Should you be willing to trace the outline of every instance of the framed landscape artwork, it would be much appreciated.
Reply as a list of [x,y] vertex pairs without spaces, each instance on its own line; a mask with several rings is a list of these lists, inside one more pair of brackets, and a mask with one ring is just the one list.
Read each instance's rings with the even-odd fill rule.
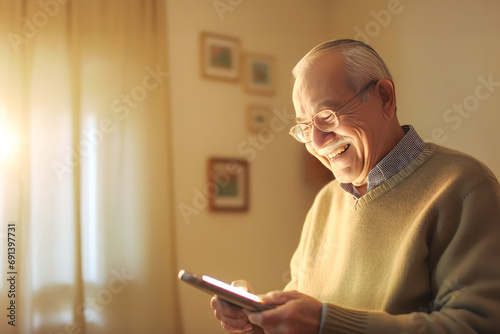
[[209,189],[209,207],[211,211],[248,211],[249,202],[249,172],[248,161],[241,159],[219,158],[210,158],[208,161],[208,184],[207,189]]
[[244,56],[243,64],[244,84],[246,90],[251,93],[267,95],[272,95],[275,93],[276,85],[276,64],[274,57],[266,55],[251,53],[249,53]]
[[207,78],[212,79],[237,82],[240,78],[240,70],[241,66],[240,61],[240,43],[238,39],[233,37],[203,32],[201,34],[201,67],[202,75]]
[[247,107],[247,128],[249,132],[258,132],[261,130],[270,126],[270,120],[273,115],[271,108],[269,106],[256,104],[252,104]]

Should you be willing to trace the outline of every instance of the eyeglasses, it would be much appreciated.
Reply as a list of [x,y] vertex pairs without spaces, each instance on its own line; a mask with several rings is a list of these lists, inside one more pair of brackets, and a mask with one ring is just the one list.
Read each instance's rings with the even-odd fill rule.
[[293,136],[296,140],[302,143],[309,143],[312,139],[312,123],[320,130],[324,132],[330,132],[338,127],[339,123],[338,115],[342,113],[341,109],[348,105],[352,101],[356,98],[367,89],[377,81],[372,81],[360,91],[344,104],[335,111],[328,109],[320,111],[313,116],[311,122],[307,123],[299,123],[291,128],[289,134]]

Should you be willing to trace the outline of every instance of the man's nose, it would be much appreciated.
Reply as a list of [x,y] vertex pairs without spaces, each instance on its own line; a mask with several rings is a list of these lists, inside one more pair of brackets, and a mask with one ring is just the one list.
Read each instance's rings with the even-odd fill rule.
[[311,124],[312,129],[311,136],[311,143],[313,147],[317,150],[322,148],[323,147],[329,142],[335,139],[336,134],[333,131],[325,132],[317,128],[314,124]]

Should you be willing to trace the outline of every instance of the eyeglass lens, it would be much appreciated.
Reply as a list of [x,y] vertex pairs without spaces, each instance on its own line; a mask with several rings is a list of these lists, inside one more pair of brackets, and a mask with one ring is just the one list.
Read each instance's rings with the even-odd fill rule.
[[336,115],[333,111],[329,110],[323,110],[316,114],[313,119],[315,126],[319,129],[323,131],[331,131],[337,127],[339,123]]
[[[334,130],[339,124],[338,119],[334,112],[330,110],[324,110],[316,114],[313,118],[313,122],[316,127],[322,131],[326,132]],[[298,124],[294,127],[293,132],[296,138],[301,142],[305,143],[311,140],[312,133],[312,129],[311,124]]]

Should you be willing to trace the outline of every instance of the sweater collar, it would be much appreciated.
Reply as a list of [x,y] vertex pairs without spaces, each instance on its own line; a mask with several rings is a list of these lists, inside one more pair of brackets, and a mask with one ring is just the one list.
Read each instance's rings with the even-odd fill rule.
[[[415,129],[410,125],[405,125],[401,127],[405,133],[405,135],[399,143],[369,172],[367,180],[368,184],[367,189],[367,193],[379,186],[410,164],[419,154],[423,150],[425,143],[417,133]],[[350,183],[340,183],[341,188],[352,195],[357,199],[361,197],[355,187]]]

